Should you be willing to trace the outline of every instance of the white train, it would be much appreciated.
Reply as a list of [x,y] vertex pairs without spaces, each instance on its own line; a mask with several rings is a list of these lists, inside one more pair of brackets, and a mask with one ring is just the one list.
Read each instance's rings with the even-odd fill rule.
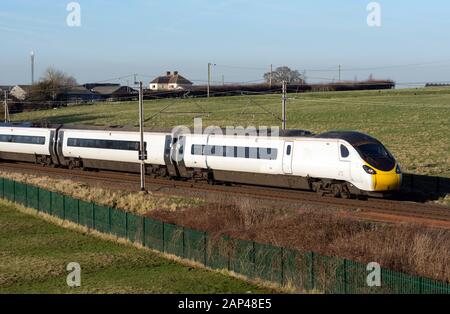
[[[356,132],[330,132],[318,135],[272,137],[268,136],[237,136],[194,134],[173,134],[169,132],[146,132],[144,136],[146,173],[151,176],[166,176],[179,179],[207,180],[212,183],[236,183],[273,186],[294,189],[312,190],[322,194],[331,194],[337,197],[343,196],[392,193],[400,189],[402,175],[398,163],[385,147],[377,140],[367,135]],[[49,166],[56,166],[72,168],[99,169],[132,172],[139,172],[139,159],[140,137],[138,132],[112,128],[106,129],[66,126],[50,127],[45,128],[19,125],[1,125],[0,130],[0,159],[7,161],[27,161]]]

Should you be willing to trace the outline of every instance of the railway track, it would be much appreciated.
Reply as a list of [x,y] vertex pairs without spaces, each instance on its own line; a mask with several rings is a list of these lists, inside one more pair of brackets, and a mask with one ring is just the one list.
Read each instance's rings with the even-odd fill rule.
[[[304,203],[337,208],[368,214],[381,219],[401,220],[401,216],[408,219],[404,221],[414,221],[437,226],[450,228],[450,208],[441,205],[418,203],[410,201],[406,201],[370,198],[366,200],[348,199],[340,199],[320,196],[308,191],[297,191],[284,189],[242,185],[211,185],[202,182],[182,181],[160,178],[154,178],[146,177],[146,183],[152,186],[178,188],[206,192],[256,198],[264,200],[280,200],[298,203]],[[38,165],[23,163],[0,163],[0,170],[9,171],[30,171],[37,174],[48,175],[55,175],[73,179],[85,179],[93,181],[100,181],[105,184],[122,185],[134,188],[139,188],[139,175],[135,174],[104,171],[95,172],[44,167]]]

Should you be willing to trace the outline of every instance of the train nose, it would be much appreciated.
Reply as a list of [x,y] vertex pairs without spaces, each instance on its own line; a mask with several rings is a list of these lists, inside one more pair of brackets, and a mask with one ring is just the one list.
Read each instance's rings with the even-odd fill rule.
[[390,172],[385,172],[379,171],[378,170],[376,175],[374,175],[374,190],[378,192],[391,191],[397,191],[400,189],[402,181],[402,174],[397,172],[395,168],[394,170]]

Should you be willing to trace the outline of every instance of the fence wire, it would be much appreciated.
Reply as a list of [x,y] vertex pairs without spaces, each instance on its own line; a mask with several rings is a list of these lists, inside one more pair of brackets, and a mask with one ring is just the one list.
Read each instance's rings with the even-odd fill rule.
[[152,249],[195,261],[213,269],[224,269],[244,275],[252,279],[260,279],[295,288],[302,291],[318,291],[326,293],[351,294],[379,294],[450,294],[450,284],[422,277],[414,276],[386,269],[381,270],[381,287],[369,287],[367,283],[368,272],[365,265],[348,260],[316,254],[312,252],[305,253],[290,249],[270,245],[230,238],[226,236],[221,237],[129,213],[113,208],[85,201],[30,185],[3,178],[0,178],[0,197],[71,222],[141,244]]

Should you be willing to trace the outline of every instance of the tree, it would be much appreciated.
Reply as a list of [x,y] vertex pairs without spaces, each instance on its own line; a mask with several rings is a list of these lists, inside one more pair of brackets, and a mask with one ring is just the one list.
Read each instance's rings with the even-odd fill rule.
[[[292,70],[288,67],[287,66],[283,66],[275,69],[276,70],[272,72],[272,82],[274,84],[280,84],[284,81],[285,81],[290,84],[305,84],[305,82],[304,78],[301,73],[297,70]],[[268,72],[264,74],[264,79],[269,83],[270,81],[271,73],[269,72]]]
[[50,67],[46,71],[44,77],[38,82],[32,86],[27,100],[36,101],[41,101],[56,100],[59,95],[63,94],[73,87],[77,85],[77,81],[74,77],[70,76],[63,72]]

